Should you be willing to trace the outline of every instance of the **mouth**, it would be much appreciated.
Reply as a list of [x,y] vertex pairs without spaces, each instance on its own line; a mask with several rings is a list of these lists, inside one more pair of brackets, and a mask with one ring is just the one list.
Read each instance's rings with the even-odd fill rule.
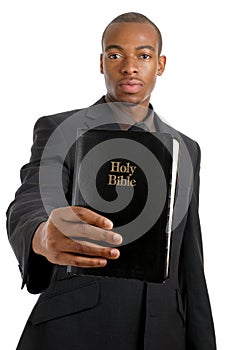
[[133,94],[138,92],[142,89],[143,85],[142,82],[136,79],[131,79],[133,80],[127,79],[125,79],[120,81],[119,86],[120,88],[123,92]]

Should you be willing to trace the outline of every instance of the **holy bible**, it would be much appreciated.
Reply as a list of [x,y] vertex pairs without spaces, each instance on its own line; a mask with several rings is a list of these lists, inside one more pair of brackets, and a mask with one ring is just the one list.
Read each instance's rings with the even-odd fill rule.
[[[74,175],[72,204],[88,208],[110,219],[114,224],[113,231],[122,235],[123,239],[121,245],[116,246],[120,251],[120,257],[115,260],[108,260],[107,266],[98,268],[80,268],[68,266],[66,271],[70,274],[104,276],[138,279],[144,281],[161,283],[168,278],[170,267],[170,247],[172,230],[173,208],[175,199],[179,149],[179,142],[170,134],[157,132],[93,129],[89,130],[79,130],[76,145],[76,157]],[[83,240],[104,246],[112,246],[106,242],[91,240],[84,237],[73,237],[73,239]]]

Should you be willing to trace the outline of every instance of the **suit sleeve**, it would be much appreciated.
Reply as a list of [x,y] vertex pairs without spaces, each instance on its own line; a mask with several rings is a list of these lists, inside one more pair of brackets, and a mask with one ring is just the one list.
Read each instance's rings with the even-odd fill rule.
[[[43,190],[47,198],[43,200],[41,194],[42,187],[40,185],[40,173],[43,167],[50,168],[55,172],[62,167],[63,175],[63,188],[66,193],[68,189],[70,177],[68,166],[64,165],[64,160],[59,151],[61,147],[64,147],[64,139],[59,136],[48,147],[48,141],[55,130],[57,126],[54,120],[50,117],[42,117],[36,123],[34,128],[33,145],[31,151],[31,155],[30,162],[22,167],[20,174],[22,183],[20,188],[17,190],[14,201],[10,205],[7,211],[7,228],[9,240],[18,261],[21,274],[23,280],[22,289],[26,283],[29,292],[34,293],[38,293],[47,288],[50,282],[51,275],[53,272],[53,265],[44,257],[36,254],[32,251],[31,244],[33,236],[37,228],[42,222],[46,221],[51,211],[55,208],[65,204],[55,200],[57,189],[52,186],[51,181],[43,184]],[[50,203],[50,207],[46,207],[46,201]],[[48,174],[48,178],[53,176],[53,174]],[[48,152],[44,150],[49,147]],[[42,162],[42,154],[44,158]]]
[[199,181],[200,159],[200,149],[197,143],[195,144],[197,151],[197,163],[195,168],[193,192],[187,218],[181,253],[180,270],[180,276],[182,287],[183,296],[185,308],[186,344],[186,350],[215,350],[216,346],[214,328],[210,304],[206,283],[204,272],[202,239],[198,209],[199,205]]

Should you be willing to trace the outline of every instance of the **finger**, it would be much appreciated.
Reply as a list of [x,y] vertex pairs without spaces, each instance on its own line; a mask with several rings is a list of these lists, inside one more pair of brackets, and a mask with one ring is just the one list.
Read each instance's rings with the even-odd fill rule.
[[83,237],[87,240],[91,239],[92,240],[109,243],[112,245],[118,245],[122,243],[122,236],[119,234],[115,232],[107,230],[88,224],[71,224],[66,229],[64,226],[64,231],[69,229],[69,232],[65,235],[73,239],[77,239]]
[[83,255],[104,257],[110,259],[117,259],[120,255],[120,253],[118,249],[113,248],[105,247],[85,241],[80,241],[68,239],[69,238],[64,237],[64,239],[60,239],[58,242],[54,244],[54,251],[70,252]]
[[97,226],[103,228],[107,229],[111,229],[113,228],[113,224],[110,220],[103,216],[98,214],[91,210],[83,207],[77,206],[70,206],[72,207],[60,208],[64,210],[60,212],[63,216],[63,220],[76,223],[80,221],[80,220],[89,224]]
[[61,265],[73,266],[85,268],[94,268],[103,267],[107,264],[107,260],[103,258],[98,258],[96,257],[94,258],[79,256],[72,254],[65,253],[61,254],[55,263]]

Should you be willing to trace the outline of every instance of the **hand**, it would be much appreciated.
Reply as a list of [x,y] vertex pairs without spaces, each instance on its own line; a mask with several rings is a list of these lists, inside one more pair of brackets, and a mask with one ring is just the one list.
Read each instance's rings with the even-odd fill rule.
[[114,248],[101,246],[93,243],[77,239],[80,237],[93,240],[106,242],[113,245],[121,244],[122,240],[121,235],[111,231],[113,224],[110,220],[86,208],[73,206],[53,210],[48,220],[39,226],[34,235],[32,242],[32,248],[35,253],[45,256],[51,263],[62,265],[69,265],[87,268],[94,267],[101,267],[107,265],[107,259],[117,259],[120,254],[119,250]]

